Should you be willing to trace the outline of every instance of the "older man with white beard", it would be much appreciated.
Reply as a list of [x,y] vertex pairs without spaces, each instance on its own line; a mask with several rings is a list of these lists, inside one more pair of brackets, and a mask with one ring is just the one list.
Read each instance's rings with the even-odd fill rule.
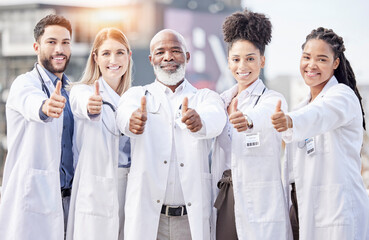
[[210,239],[211,189],[211,174],[209,168],[208,156],[211,145],[211,139],[220,134],[225,124],[226,118],[222,102],[218,94],[207,89],[197,90],[185,78],[185,69],[191,55],[187,50],[184,38],[177,32],[169,29],[165,29],[156,34],[151,41],[149,59],[154,69],[156,80],[149,85],[131,88],[121,98],[117,113],[118,126],[123,133],[131,138],[132,150],[132,163],[128,180],[126,206],[125,239],[131,240],[150,239],[192,239],[205,240]]

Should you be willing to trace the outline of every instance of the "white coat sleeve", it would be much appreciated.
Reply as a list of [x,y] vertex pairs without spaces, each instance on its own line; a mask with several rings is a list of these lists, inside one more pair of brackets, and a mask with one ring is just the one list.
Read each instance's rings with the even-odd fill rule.
[[145,94],[144,88],[142,87],[133,87],[129,89],[121,96],[119,103],[117,111],[117,115],[116,122],[119,129],[123,134],[127,136],[132,138],[140,136],[135,134],[130,131],[129,130],[129,123],[132,113],[141,107],[141,99]]
[[191,133],[195,137],[201,139],[208,139],[213,138],[221,134],[226,122],[227,117],[224,110],[224,104],[222,100],[218,94],[212,91],[207,89],[199,90],[203,94],[201,102],[196,106],[195,110],[199,115],[201,119],[203,125],[204,131],[199,130],[201,134]]
[[94,92],[93,85],[79,84],[74,86],[73,86],[70,93],[70,103],[72,112],[75,117],[82,119],[89,119],[95,121],[99,121],[101,117],[100,113],[97,117],[91,118],[90,117],[87,110],[87,106],[89,98],[94,94]]
[[41,85],[38,79],[32,76],[30,72],[22,75],[15,79],[11,87],[6,104],[8,108],[20,113],[27,121],[33,121],[41,123],[46,123],[52,121],[52,120],[45,122],[42,120],[40,118],[39,112],[43,101],[48,99],[47,95],[42,90]]
[[272,128],[274,129],[271,121],[271,117],[275,111],[278,100],[282,100],[281,110],[286,113],[288,108],[287,103],[283,95],[279,93],[272,90],[268,90],[267,92],[262,95],[258,103],[255,107],[251,109],[249,108],[244,111],[240,110],[245,114],[251,119],[253,123],[253,128],[248,130],[244,133],[259,132],[264,129],[268,128]]
[[293,126],[290,137],[285,139],[287,142],[294,141],[300,141],[332,130],[348,124],[355,118],[357,117],[360,110],[360,105],[357,97],[353,91],[347,86],[342,84],[339,84],[332,87],[325,93],[323,97],[315,99],[316,100],[296,111],[288,113],[293,122]]

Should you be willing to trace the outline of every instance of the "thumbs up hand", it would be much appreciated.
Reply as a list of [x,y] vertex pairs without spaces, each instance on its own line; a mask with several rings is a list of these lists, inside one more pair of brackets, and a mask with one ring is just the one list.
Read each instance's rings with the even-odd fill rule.
[[245,131],[248,129],[247,125],[248,123],[243,113],[237,109],[238,105],[238,100],[239,99],[235,98],[234,99],[231,103],[228,108],[229,118],[230,123],[234,125],[232,126],[239,132]]
[[202,124],[201,119],[199,115],[194,109],[188,108],[188,99],[186,96],[183,100],[182,105],[182,117],[181,121],[186,124],[187,128],[188,129],[192,132],[197,132],[202,128]]
[[66,101],[65,97],[61,95],[61,87],[62,85],[60,80],[59,80],[54,91],[51,95],[49,99],[46,100],[42,106],[42,112],[49,117],[55,118],[59,118],[61,115],[65,106]]
[[141,107],[139,108],[134,112],[132,114],[130,119],[129,128],[130,131],[135,134],[141,134],[144,132],[145,124],[147,120],[146,100],[146,98],[144,95],[141,99]]
[[88,113],[92,115],[96,114],[100,114],[102,109],[102,98],[99,91],[99,82],[97,81],[96,80],[94,84],[95,88],[95,91],[93,95],[91,96],[90,97],[87,104],[87,109]]
[[281,100],[278,100],[276,107],[275,112],[271,117],[272,123],[277,131],[280,132],[286,131],[288,128],[292,128],[292,122],[291,118],[287,115],[285,115],[283,111],[281,109]]

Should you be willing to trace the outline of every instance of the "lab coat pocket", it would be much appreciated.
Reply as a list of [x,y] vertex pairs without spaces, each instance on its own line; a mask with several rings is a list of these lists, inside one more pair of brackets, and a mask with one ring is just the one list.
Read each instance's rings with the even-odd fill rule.
[[328,227],[338,225],[350,225],[350,217],[348,208],[349,204],[347,193],[343,184],[336,184],[334,185],[329,185],[317,186],[313,187],[314,215],[315,223],[315,227]]
[[268,182],[257,182],[248,184],[245,188],[245,195],[248,217],[250,222],[266,223],[271,222],[281,222],[285,221],[284,203],[283,190],[279,181],[272,181]]
[[59,173],[55,171],[41,170],[32,168],[27,171],[27,175],[25,185],[25,196],[24,194],[25,202],[25,211],[34,213],[47,215],[56,214],[61,214],[61,196],[59,178]]
[[114,200],[117,196],[115,193],[116,189],[113,178],[99,176],[88,174],[84,174],[81,178],[76,206],[77,211],[84,214],[97,216],[104,217],[113,217]]
[[210,218],[211,213],[212,209],[212,202],[211,195],[212,189],[211,191],[212,174],[208,173],[203,173],[202,176],[202,185],[203,189],[202,190],[202,194],[204,214],[204,218],[206,219]]

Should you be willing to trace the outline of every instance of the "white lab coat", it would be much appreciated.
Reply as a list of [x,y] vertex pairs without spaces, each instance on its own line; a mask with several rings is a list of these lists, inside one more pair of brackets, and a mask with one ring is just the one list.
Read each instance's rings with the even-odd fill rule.
[[[124,207],[124,199],[119,199],[118,195],[121,191],[125,191],[126,179],[128,172],[124,174],[125,169],[118,169],[119,145],[119,130],[117,129],[115,115],[113,111],[108,105],[104,104],[100,115],[94,118],[90,118],[87,112],[87,105],[89,97],[93,95],[95,90],[94,85],[79,84],[72,87],[70,98],[71,108],[74,115],[75,121],[76,151],[79,156],[74,178],[72,190],[67,235],[67,239],[71,240],[86,239],[108,239],[110,240],[123,239],[123,233],[119,237],[120,220],[118,212]],[[101,78],[99,80],[100,94],[104,100],[114,105],[113,102],[105,88]]]
[[[64,225],[59,172],[61,149],[61,141],[63,125],[63,116],[45,122],[40,119],[39,112],[42,102],[48,98],[42,90],[41,83],[35,69],[31,71],[21,75],[15,79],[10,89],[6,105],[8,152],[4,170],[1,202],[0,207],[0,238],[6,240],[14,239],[31,240],[62,240],[64,236]],[[42,68],[38,68],[47,87],[51,94],[55,88],[52,82]]]
[[[191,234],[193,240],[205,240],[210,239],[211,191],[211,177],[208,157],[210,150],[212,138],[220,134],[224,126],[226,118],[219,95],[207,89],[197,90],[185,79],[184,95],[189,98],[189,108],[193,108],[199,114],[205,129],[204,135],[192,133],[186,128],[182,129],[178,123],[179,118],[173,123],[170,108],[166,95],[160,88],[161,83],[157,82],[141,87],[134,87],[128,90],[122,97],[118,109],[117,122],[120,130],[131,137],[132,155],[132,164],[128,179],[126,205],[125,240],[155,240],[157,235],[160,214],[166,190],[172,142],[172,136],[174,136],[176,146],[176,153],[180,180],[188,215]],[[146,89],[147,109],[147,120],[143,134],[135,135],[129,131],[129,121],[131,114],[140,107],[141,97],[145,95]]]
[[[282,110],[286,112],[287,104],[283,95],[271,90],[267,89],[260,79],[253,83],[255,88],[247,95],[246,94],[250,87],[242,92],[238,98],[238,110],[247,115],[253,122],[253,128],[243,132],[239,132],[228,122],[221,135],[217,137],[214,146],[212,160],[213,186],[214,200],[218,194],[217,182],[221,179],[224,170],[231,168],[235,202],[235,215],[237,234],[240,240],[250,239],[277,240],[283,240],[291,238],[290,224],[288,214],[288,210],[287,197],[282,184],[280,154],[281,156],[281,135],[273,127],[271,123],[271,115],[275,112],[275,108],[278,100],[282,100]],[[260,147],[246,148],[246,135],[259,133],[260,143]],[[237,84],[234,87],[228,90],[221,95],[226,110],[237,91]],[[215,226],[216,220],[216,209],[213,207],[214,213],[213,223]]]
[[[283,134],[283,139],[287,142],[292,142],[287,145],[287,155],[288,163],[292,165],[297,197],[300,229],[300,240],[323,239],[358,240],[369,240],[369,200],[360,174],[361,166],[360,152],[362,145],[363,136],[362,117],[360,105],[355,94],[348,86],[338,83],[334,75],[313,102],[307,104],[310,97],[304,102],[299,110],[288,113],[293,121],[293,128]],[[315,146],[315,152],[307,156],[304,140],[314,136]]]

